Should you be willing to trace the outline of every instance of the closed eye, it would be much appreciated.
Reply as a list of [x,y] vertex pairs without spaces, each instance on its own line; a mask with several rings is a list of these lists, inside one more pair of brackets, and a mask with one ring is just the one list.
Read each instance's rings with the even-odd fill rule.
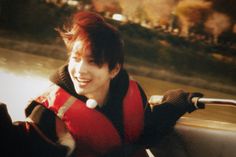
[[71,56],[71,59],[74,61],[78,62],[82,59],[76,56]]
[[95,64],[95,60],[94,59],[90,59],[87,61],[91,64]]

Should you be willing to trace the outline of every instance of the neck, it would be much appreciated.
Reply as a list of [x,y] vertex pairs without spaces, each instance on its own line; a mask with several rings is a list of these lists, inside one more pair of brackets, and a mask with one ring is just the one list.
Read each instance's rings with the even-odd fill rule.
[[99,106],[102,107],[106,102],[108,98],[109,92],[109,84],[111,83],[107,83],[107,84],[104,88],[104,86],[100,88],[100,90],[95,93],[91,93],[88,95],[86,95],[87,98],[96,100]]

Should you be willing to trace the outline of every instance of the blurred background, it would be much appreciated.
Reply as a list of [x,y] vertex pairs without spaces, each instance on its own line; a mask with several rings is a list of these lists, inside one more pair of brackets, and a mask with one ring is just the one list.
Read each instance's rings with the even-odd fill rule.
[[[54,28],[63,27],[63,25],[74,12],[85,10],[96,12],[105,17],[107,21],[119,29],[125,43],[125,66],[131,76],[140,82],[149,97],[154,94],[162,94],[167,90],[177,88],[182,88],[189,91],[196,91],[204,93],[206,97],[225,98],[236,99],[236,5],[236,0],[230,0],[225,1],[219,0],[10,0],[0,0],[0,101],[5,102],[8,106],[9,110],[13,116],[13,120],[23,119],[23,111],[26,103],[49,85],[48,77],[54,70],[64,63],[67,57],[66,50],[63,43]],[[229,108],[230,115],[236,112],[235,108]],[[231,121],[236,122],[236,117],[230,117]],[[204,114],[200,112],[195,115],[200,117]],[[221,115],[215,119],[222,119]]]

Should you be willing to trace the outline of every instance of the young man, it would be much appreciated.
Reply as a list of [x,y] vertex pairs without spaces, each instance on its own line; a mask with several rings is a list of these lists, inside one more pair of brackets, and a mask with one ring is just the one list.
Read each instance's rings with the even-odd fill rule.
[[[24,156],[42,156],[59,157],[64,156],[87,157],[98,157],[106,156],[115,157],[145,155],[143,149],[155,144],[172,129],[176,122],[184,113],[193,111],[197,108],[190,102],[192,97],[202,97],[201,93],[187,93],[181,90],[174,90],[166,92],[161,105],[151,108],[147,101],[145,94],[140,85],[135,81],[130,79],[126,71],[123,66],[124,58],[123,49],[123,42],[117,30],[112,26],[104,21],[102,17],[94,13],[88,12],[79,12],[74,15],[70,25],[64,30],[58,30],[64,41],[69,53],[69,60],[51,77],[52,85],[48,90],[33,101],[29,105],[26,109],[27,120],[24,122],[17,122],[12,124],[5,107],[1,105],[2,118],[3,124],[0,129],[1,133],[6,140],[1,141],[4,145],[3,149],[8,156],[15,156],[21,154]],[[205,104],[199,104],[203,107]]]

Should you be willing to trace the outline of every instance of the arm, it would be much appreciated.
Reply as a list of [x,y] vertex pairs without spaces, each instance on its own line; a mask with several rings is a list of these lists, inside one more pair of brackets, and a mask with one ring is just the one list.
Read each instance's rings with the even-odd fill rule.
[[[2,104],[0,106],[0,122],[1,120],[0,127],[0,134],[1,138],[0,143],[1,144],[0,151],[0,156],[9,156],[13,157],[17,156],[32,157],[30,156],[39,157],[49,156],[56,157],[65,157],[67,154],[68,148],[65,146],[58,143],[56,139],[57,139],[56,135],[55,134],[55,138],[45,136],[47,135],[45,135],[40,134],[43,132],[39,126],[35,123],[33,123],[29,121],[12,122],[9,115],[7,111],[6,105]],[[47,118],[47,122],[51,120]]]
[[[200,97],[204,96],[200,93],[188,93],[182,90],[170,90],[165,93],[161,104],[153,107],[151,108],[149,104],[146,102],[147,105],[145,111],[145,124],[144,133],[142,139],[142,141],[145,145],[150,146],[154,145],[173,130],[174,125],[175,125],[177,120],[187,112],[192,112],[196,109],[194,105],[191,101],[192,97]],[[204,104],[203,104],[198,105],[203,107],[201,108],[204,108]]]

